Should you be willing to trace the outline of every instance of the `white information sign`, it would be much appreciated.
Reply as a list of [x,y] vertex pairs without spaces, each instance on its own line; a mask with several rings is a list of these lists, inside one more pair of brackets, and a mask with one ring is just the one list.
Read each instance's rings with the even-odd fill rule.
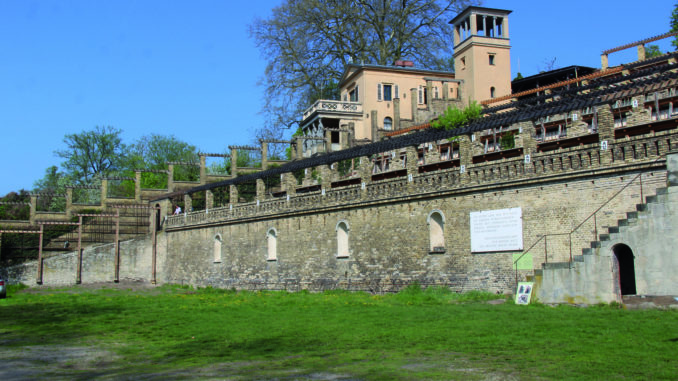
[[515,251],[523,249],[522,214],[522,209],[519,207],[507,209],[479,211],[470,213],[471,251],[476,252]]

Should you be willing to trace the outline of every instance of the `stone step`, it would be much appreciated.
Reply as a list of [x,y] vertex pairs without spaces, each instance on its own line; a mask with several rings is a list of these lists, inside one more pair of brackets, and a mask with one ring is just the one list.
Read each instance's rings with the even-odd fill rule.
[[[610,239],[610,235],[608,234],[600,234],[599,236],[599,240],[598,244],[600,245],[600,242],[605,241],[609,241]],[[600,247],[599,245],[598,247]]]
[[662,187],[660,188],[656,188],[656,195],[667,195],[668,193],[668,188],[666,187]]
[[638,212],[627,212],[626,215],[628,220],[634,220],[638,218]]
[[[619,233],[619,227],[617,226],[618,227],[610,226],[612,227],[608,227],[608,233],[610,234]],[[627,223],[624,225],[620,225],[622,226],[626,226],[629,224],[625,221],[627,220],[621,220],[619,221],[624,221]]]
[[554,269],[560,269],[571,268],[572,264],[569,262],[550,262],[548,263],[543,263],[542,266],[543,270]]
[[584,262],[584,256],[582,255],[576,255],[574,256],[573,257],[573,261],[576,262]]
[[599,241],[594,241],[590,243],[591,248],[600,248],[601,246],[601,242]]
[[643,212],[647,210],[647,204],[643,203],[641,204],[636,204],[636,210],[639,212]]
[[593,255],[593,253],[594,253],[592,248],[583,248],[582,251],[582,255]]
[[535,269],[534,271],[534,275],[535,277],[538,276],[543,276],[543,270],[541,269]]

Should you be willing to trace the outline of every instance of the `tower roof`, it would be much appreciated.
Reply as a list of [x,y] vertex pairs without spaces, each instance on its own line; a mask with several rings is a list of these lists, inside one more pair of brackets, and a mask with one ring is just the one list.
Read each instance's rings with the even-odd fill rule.
[[470,13],[484,13],[493,14],[499,16],[505,16],[513,12],[511,10],[507,10],[495,8],[480,7],[476,6],[469,6],[461,12],[448,23],[454,24],[458,21],[466,16]]

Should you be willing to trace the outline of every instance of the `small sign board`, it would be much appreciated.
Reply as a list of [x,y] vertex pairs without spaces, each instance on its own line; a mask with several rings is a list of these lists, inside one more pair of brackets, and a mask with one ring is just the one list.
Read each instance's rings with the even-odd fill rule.
[[526,305],[530,303],[531,296],[533,288],[533,282],[519,282],[516,293],[515,303],[521,305]]

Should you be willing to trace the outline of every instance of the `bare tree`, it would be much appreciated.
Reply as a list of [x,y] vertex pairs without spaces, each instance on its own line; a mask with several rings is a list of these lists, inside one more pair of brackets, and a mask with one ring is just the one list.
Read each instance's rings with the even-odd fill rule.
[[472,0],[288,0],[273,10],[270,19],[257,19],[250,27],[250,34],[268,62],[264,77],[261,82],[266,91],[264,111],[270,118],[269,129],[288,128],[294,125],[304,107],[320,97],[336,96],[337,85],[345,67],[350,63],[389,65],[400,59],[410,59],[420,67],[434,69],[451,69],[452,39],[452,28],[448,23],[461,9],[471,3],[479,3]]

